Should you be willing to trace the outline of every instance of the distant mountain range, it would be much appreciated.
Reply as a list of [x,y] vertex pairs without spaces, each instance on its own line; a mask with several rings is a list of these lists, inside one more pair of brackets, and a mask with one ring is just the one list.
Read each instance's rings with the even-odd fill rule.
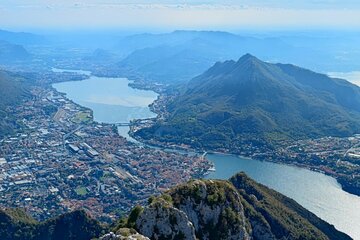
[[8,64],[13,62],[30,60],[31,59],[31,55],[23,46],[16,44],[8,43],[10,42],[0,40],[0,63],[4,64]]
[[0,30],[0,40],[9,42],[14,44],[23,45],[34,45],[43,44],[47,42],[47,40],[43,36],[35,34],[23,32],[15,32],[3,30]]
[[228,59],[234,59],[243,54],[250,52],[268,59],[272,59],[276,56],[291,55],[295,55],[301,58],[308,52],[289,45],[279,39],[271,38],[264,38],[244,37],[225,32],[207,31],[176,31],[168,34],[143,34],[131,36],[122,40],[121,45],[121,49],[131,49],[134,51],[129,51],[129,55],[119,63],[119,66],[126,71],[131,71],[139,74],[139,76],[149,81],[165,83],[174,83],[187,81],[203,72],[216,62]]
[[[360,50],[360,47],[356,46],[358,35],[341,38],[331,35],[327,38],[321,37],[312,37],[305,34],[282,36],[281,34],[257,36],[244,36],[226,32],[212,31],[175,31],[170,33],[156,34],[139,34],[126,37],[119,42],[117,51],[122,55],[127,56],[118,63],[123,74],[143,80],[168,84],[187,81],[200,74],[217,62],[231,59],[236,60],[239,56],[249,53],[271,62],[288,62],[322,72],[355,70],[360,67],[357,54]],[[355,51],[349,54],[346,45]]]
[[288,64],[273,64],[264,62],[247,53],[237,61],[219,62],[199,76],[191,80],[183,89],[179,95],[167,104],[168,117],[149,128],[145,128],[135,133],[147,140],[153,138],[162,141],[183,143],[206,149],[215,149],[224,148],[232,150],[240,148],[246,141],[257,145],[270,146],[282,140],[292,140],[330,136],[348,136],[360,132],[360,88],[344,80],[336,79]]
[[20,32],[15,32],[0,30],[0,64],[4,66],[14,65],[15,64],[19,64],[19,66],[24,66],[24,69],[28,65],[29,61],[33,60],[34,56],[27,50],[32,46],[39,46],[47,43],[47,40],[42,36],[30,33]]
[[[45,69],[49,65],[65,66],[70,62],[76,61],[77,66],[86,69],[92,69],[102,75],[122,76],[146,81],[170,84],[187,81],[200,74],[217,62],[237,58],[246,53],[250,53],[270,62],[287,62],[312,69],[321,72],[338,72],[353,71],[360,68],[360,48],[359,43],[360,35],[356,33],[347,33],[341,32],[329,33],[313,32],[309,33],[295,32],[254,34],[248,33],[239,34],[217,31],[176,31],[168,33],[154,34],[148,33],[122,36],[126,33],[102,32],[54,32],[43,35],[21,32],[15,32],[0,30],[0,49],[10,54],[0,55],[0,64],[14,67],[18,70],[29,68],[30,70],[35,66],[39,69]],[[23,50],[31,52],[31,67],[29,67],[28,55]]]
[[[193,180],[175,187],[157,197],[152,197],[148,199],[149,204],[145,207],[136,206],[127,217],[120,220],[111,226],[102,225],[82,211],[71,212],[43,222],[37,222],[22,211],[17,209],[0,210],[0,239],[5,240],[76,240],[87,240],[99,237],[103,240],[128,239],[165,239],[172,240],[185,239],[190,240],[201,239],[216,240],[220,239],[227,240],[233,239],[246,240],[273,240],[280,239],[299,240],[303,239],[324,240],[347,240],[351,238],[316,216],[291,199],[252,180],[243,173],[239,173],[228,181],[214,180]],[[103,234],[110,231],[116,232],[109,234]]]

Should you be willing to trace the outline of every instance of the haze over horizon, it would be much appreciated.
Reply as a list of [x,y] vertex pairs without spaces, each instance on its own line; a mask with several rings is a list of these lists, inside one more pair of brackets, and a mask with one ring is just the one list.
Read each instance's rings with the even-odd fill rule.
[[0,0],[0,240],[133,240],[219,240],[278,240],[360,240],[360,0],[85,0]]
[[335,29],[360,30],[360,2],[352,0],[342,1],[320,1],[308,0],[299,2],[278,0],[266,1],[262,0],[252,1],[247,0],[235,1],[200,0],[190,1],[159,0],[155,3],[143,0],[130,1],[114,0],[103,1],[97,0],[58,1],[40,0],[33,1],[19,0],[5,0],[0,2],[0,20],[2,27],[11,30],[44,29],[64,29],[68,30],[85,29],[129,29],[133,28],[162,29],[221,29],[228,30],[241,28],[254,29]]

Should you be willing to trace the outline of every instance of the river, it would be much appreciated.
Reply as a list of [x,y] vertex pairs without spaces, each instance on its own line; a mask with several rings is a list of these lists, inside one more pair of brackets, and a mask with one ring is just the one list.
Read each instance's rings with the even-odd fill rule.
[[[292,198],[324,220],[334,225],[338,229],[350,235],[355,239],[360,239],[360,197],[348,193],[342,190],[340,186],[335,179],[320,173],[292,166],[262,161],[254,160],[236,156],[223,154],[208,154],[207,158],[215,164],[216,171],[207,176],[207,178],[227,179],[239,171],[243,171],[255,180]],[[52,86],[60,92],[66,93],[68,98],[79,104],[87,107],[93,109],[94,119],[99,122],[110,123],[128,122],[132,119],[155,117],[155,114],[149,110],[148,105],[157,98],[157,94],[151,91],[140,90],[134,89],[128,86],[129,80],[125,78],[114,78],[96,77],[89,74],[89,78],[83,81],[65,82],[55,84]],[[133,141],[127,133],[129,127],[119,127],[119,134]],[[62,71],[60,68],[55,71]]]

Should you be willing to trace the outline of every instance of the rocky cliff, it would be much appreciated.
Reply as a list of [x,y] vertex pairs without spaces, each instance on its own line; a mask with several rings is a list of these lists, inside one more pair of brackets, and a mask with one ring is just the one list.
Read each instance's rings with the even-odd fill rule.
[[193,180],[187,183],[176,186],[159,196],[150,198],[146,207],[136,206],[127,217],[120,220],[112,226],[106,226],[93,219],[83,211],[75,211],[44,222],[38,222],[26,215],[23,211],[15,209],[0,210],[0,239],[9,240],[67,240],[86,240],[99,238],[101,240],[168,240],[264,240],[347,240],[351,238],[316,216],[291,199],[252,180],[243,173],[239,173],[228,181],[218,180]]
[[281,194],[253,181],[241,172],[233,177],[229,181],[213,180],[194,180],[174,188],[160,196],[149,200],[149,205],[144,208],[137,208],[135,217],[132,221],[136,230],[151,239],[198,239],[211,240],[220,239],[243,240],[252,239],[256,240],[289,239],[352,239],[345,234],[338,231],[333,227],[302,207],[294,201]]
[[150,239],[136,232],[135,230],[127,228],[121,228],[115,233],[111,232],[106,234],[99,238],[99,240],[148,240]]

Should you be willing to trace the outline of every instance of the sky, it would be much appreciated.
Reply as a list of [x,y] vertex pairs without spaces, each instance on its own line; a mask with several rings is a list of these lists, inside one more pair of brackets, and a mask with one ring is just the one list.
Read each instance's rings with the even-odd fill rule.
[[107,28],[157,28],[180,29],[215,29],[256,28],[274,29],[289,28],[315,29],[319,28],[342,29],[360,29],[360,0],[354,0],[242,0],[201,0],[185,1],[163,0],[154,1],[140,0],[129,1],[117,0],[0,0],[0,28],[14,29],[41,28],[73,29],[80,28],[94,29]]
[[360,87],[360,71],[354,71],[350,72],[329,72],[328,74],[329,76],[338,78],[345,79]]

